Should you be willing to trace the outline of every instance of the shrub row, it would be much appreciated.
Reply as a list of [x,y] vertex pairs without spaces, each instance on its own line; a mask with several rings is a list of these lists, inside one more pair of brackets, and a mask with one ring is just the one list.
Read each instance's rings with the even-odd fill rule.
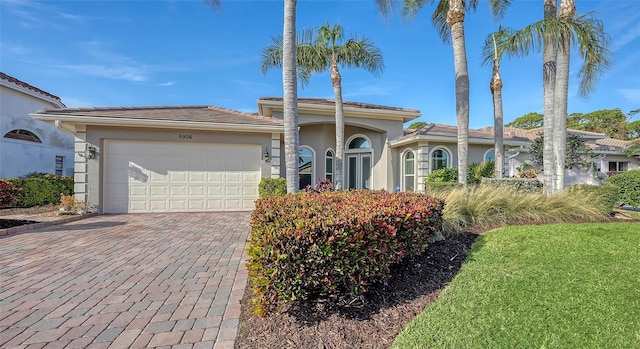
[[60,203],[61,194],[70,195],[74,193],[74,183],[73,178],[65,176],[46,174],[38,177],[22,178],[15,178],[5,180],[11,183],[16,187],[20,189],[20,194],[16,196],[13,205],[19,207],[29,207],[50,204],[56,204]]
[[483,178],[480,184],[492,187],[500,187],[509,188],[517,192],[524,193],[538,193],[542,191],[543,185],[540,181],[536,179],[522,178]]
[[618,200],[622,203],[629,205],[635,208],[640,207],[640,170],[633,170],[612,176],[606,179],[606,183],[615,186],[618,190]]
[[[468,166],[467,173],[467,184],[479,184],[483,178],[489,178],[494,176],[494,162],[490,161],[485,161],[478,163],[473,163]],[[425,183],[454,182],[458,182],[458,168],[454,167],[445,168],[432,171],[425,179]]]
[[5,180],[0,180],[0,208],[11,207],[14,203],[16,198],[20,193],[20,189],[15,187],[15,185],[9,181]]
[[442,212],[444,205],[443,200],[417,193],[391,193],[384,191],[339,191],[319,193],[301,193],[257,199],[252,217],[248,251],[249,257],[248,268],[253,290],[253,311],[257,314],[263,316],[279,312],[286,304],[296,300],[328,299],[339,303],[353,299],[367,291],[369,285],[390,278],[390,267],[405,257],[415,256],[425,251],[430,237],[442,229]]

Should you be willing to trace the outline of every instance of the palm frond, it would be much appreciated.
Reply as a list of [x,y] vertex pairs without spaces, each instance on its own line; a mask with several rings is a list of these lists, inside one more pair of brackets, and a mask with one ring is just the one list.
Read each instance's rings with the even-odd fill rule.
[[494,19],[495,20],[499,20],[503,18],[507,8],[511,5],[511,0],[489,0],[489,3],[492,15]]
[[392,11],[392,7],[395,2],[394,0],[376,0],[377,5],[379,10],[383,17],[388,17]]
[[499,27],[498,31],[493,33],[489,34],[485,40],[482,50],[482,66],[491,66],[496,54],[498,59],[500,59],[504,51],[505,46],[503,42],[512,36],[516,32],[510,28]]
[[560,51],[566,48],[577,48],[585,62],[579,72],[580,82],[580,95],[585,97],[594,90],[597,79],[611,65],[609,48],[611,40],[604,30],[602,22],[593,18],[592,14],[588,13],[583,15],[579,15],[569,19],[547,18],[527,26],[515,32],[500,43],[498,49],[510,56],[521,56],[526,55],[533,50],[541,50],[545,36],[555,43],[565,43],[557,46]]
[[427,1],[432,2],[434,0],[404,0],[402,7],[402,15],[403,19],[407,21],[413,19],[416,15],[424,6]]
[[436,32],[443,42],[448,45],[451,43],[451,36],[450,29],[446,21],[449,8],[449,0],[439,0],[433,13],[431,17],[432,23]]
[[378,76],[384,68],[384,62],[383,57],[379,48],[373,44],[371,40],[363,37],[362,39],[354,38],[350,39],[336,51],[338,64],[349,67],[358,68],[362,68],[372,73],[374,76]]
[[208,5],[209,5],[215,9],[219,9],[221,5],[221,1],[219,0],[204,0],[204,2]]

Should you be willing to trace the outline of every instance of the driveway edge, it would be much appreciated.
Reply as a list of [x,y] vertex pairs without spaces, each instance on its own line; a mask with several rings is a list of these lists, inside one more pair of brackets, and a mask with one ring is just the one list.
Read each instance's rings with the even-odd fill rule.
[[[59,219],[48,221],[40,222],[24,225],[8,228],[0,229],[0,236],[5,236],[13,234],[51,226],[73,222],[80,220],[98,215],[97,213],[90,213],[88,214],[73,216],[62,217]],[[18,219],[28,220],[32,220],[28,217],[21,217]],[[4,217],[12,217],[10,216],[1,216]],[[35,215],[33,219],[37,219]],[[14,217],[9,219],[15,219]]]

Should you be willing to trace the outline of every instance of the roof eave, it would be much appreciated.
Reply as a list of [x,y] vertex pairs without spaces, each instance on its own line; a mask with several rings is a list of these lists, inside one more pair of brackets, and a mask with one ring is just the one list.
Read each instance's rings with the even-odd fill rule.
[[142,127],[180,129],[215,130],[222,131],[238,131],[260,133],[280,133],[284,132],[284,126],[272,125],[239,124],[235,123],[221,123],[188,121],[141,119],[117,118],[68,115],[45,114],[29,114],[32,118],[50,123],[54,123],[57,121],[66,122],[70,124],[76,124],[102,126],[125,126],[129,127],[133,126]]
[[[429,142],[430,141],[436,141],[453,143],[457,143],[457,137],[438,136],[420,135],[415,135],[407,138],[399,139],[390,141],[389,145],[393,148],[405,145],[416,142],[423,141]],[[479,138],[475,137],[471,137],[467,139],[469,144],[494,144],[494,139]],[[502,141],[504,145],[510,145],[515,146],[528,145],[531,143],[527,141],[506,140],[506,139]]]
[[[393,110],[370,108],[363,108],[344,105],[343,109],[345,116],[374,118],[387,119],[392,119],[396,120],[402,118],[403,123],[416,119],[422,115],[419,111]],[[323,104],[298,102],[298,112],[302,113],[306,112],[310,114],[319,113],[322,115],[335,115],[335,106]],[[267,100],[258,100],[258,108],[259,114],[266,117],[271,117],[274,111],[283,111],[283,104],[281,101]]]

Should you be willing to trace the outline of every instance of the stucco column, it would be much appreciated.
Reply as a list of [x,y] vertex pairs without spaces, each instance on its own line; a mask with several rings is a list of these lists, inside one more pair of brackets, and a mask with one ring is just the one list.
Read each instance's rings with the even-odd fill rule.
[[424,179],[428,176],[429,172],[429,149],[428,145],[424,144],[419,144],[417,154],[417,191],[423,193],[425,192]]
[[271,166],[271,178],[279,178],[280,176],[280,133],[272,133],[271,144],[270,156]]
[[76,201],[81,202],[88,202],[88,173],[87,158],[86,156],[88,147],[86,135],[86,126],[77,124],[76,129],[74,149],[75,153],[74,158],[74,192]]

